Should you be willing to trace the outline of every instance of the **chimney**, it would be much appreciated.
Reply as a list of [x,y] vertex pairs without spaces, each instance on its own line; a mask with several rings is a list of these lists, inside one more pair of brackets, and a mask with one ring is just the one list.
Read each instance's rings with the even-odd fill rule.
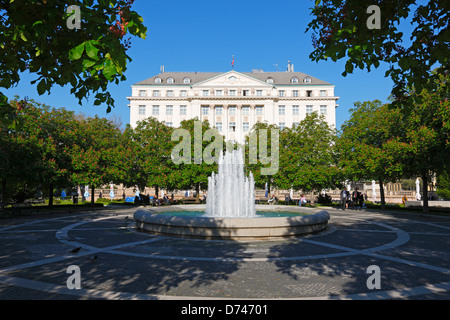
[[160,68],[160,72],[163,73],[165,72],[165,68],[164,65],[161,65]]
[[287,72],[294,72],[294,65],[289,61],[288,60]]

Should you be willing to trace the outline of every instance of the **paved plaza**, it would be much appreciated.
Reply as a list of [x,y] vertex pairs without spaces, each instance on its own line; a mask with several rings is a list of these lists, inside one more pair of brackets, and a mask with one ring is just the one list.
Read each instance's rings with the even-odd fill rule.
[[[414,299],[450,299],[450,217],[415,213],[393,213],[377,211],[327,209],[331,216],[328,229],[319,234],[282,240],[240,242],[217,240],[196,240],[152,235],[136,231],[132,218],[136,208],[119,208],[75,213],[60,213],[0,220],[0,300],[35,299],[56,300],[101,299],[204,300],[211,299]],[[71,266],[78,266],[81,288],[69,289],[67,283],[72,274]],[[312,213],[319,210],[304,209]],[[373,287],[378,280],[379,288]]]

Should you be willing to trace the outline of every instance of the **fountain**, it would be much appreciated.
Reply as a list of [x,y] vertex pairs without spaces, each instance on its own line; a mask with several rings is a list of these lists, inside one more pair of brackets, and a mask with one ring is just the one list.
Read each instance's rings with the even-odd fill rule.
[[[281,206],[255,205],[255,193],[253,176],[250,171],[248,178],[244,174],[244,161],[242,151],[238,150],[228,151],[219,157],[219,169],[217,174],[213,173],[208,179],[207,205],[180,205],[140,209],[135,212],[134,217],[137,229],[155,234],[195,238],[212,239],[247,240],[280,238],[297,236],[319,232],[326,229],[330,218],[329,213],[324,211],[309,215],[292,215],[281,217],[258,217],[255,210],[266,211],[273,211]],[[294,206],[282,206],[284,210],[294,213],[303,214],[305,209]],[[177,215],[177,212],[186,211],[204,211],[204,215]]]
[[208,189],[206,207],[206,216],[219,218],[224,217],[254,217],[256,212],[255,207],[255,195],[253,175],[249,172],[249,177],[244,177],[244,163],[242,151],[243,150],[239,149],[232,152],[228,152],[224,155],[220,155],[218,164],[219,170],[217,175],[213,172],[211,177],[208,178]]

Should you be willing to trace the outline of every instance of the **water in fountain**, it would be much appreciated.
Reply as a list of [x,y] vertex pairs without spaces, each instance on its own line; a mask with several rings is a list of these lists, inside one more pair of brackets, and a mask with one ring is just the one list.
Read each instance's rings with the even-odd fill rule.
[[254,180],[251,171],[246,178],[244,174],[244,160],[242,150],[238,149],[231,152],[227,151],[224,156],[222,153],[219,157],[218,170],[217,174],[213,173],[208,179],[208,194],[206,204],[206,215],[212,217],[254,217],[256,214],[255,207]]

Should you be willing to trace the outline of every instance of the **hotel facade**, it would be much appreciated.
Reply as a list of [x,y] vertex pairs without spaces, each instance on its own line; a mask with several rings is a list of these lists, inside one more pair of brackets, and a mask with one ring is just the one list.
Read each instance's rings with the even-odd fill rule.
[[179,127],[182,120],[197,118],[202,121],[209,121],[210,125],[215,127],[226,139],[242,143],[256,122],[266,122],[270,124],[275,124],[281,128],[293,126],[305,118],[308,113],[316,112],[325,116],[326,121],[335,128],[336,123],[335,110],[337,106],[334,85],[305,74],[293,71],[293,66],[289,64],[287,72],[265,72],[258,70],[242,73],[235,70],[223,73],[197,72],[162,72],[157,75],[132,85],[132,95],[128,97],[130,112],[130,123],[133,128],[137,126],[138,122],[149,117],[153,117],[169,126]]

